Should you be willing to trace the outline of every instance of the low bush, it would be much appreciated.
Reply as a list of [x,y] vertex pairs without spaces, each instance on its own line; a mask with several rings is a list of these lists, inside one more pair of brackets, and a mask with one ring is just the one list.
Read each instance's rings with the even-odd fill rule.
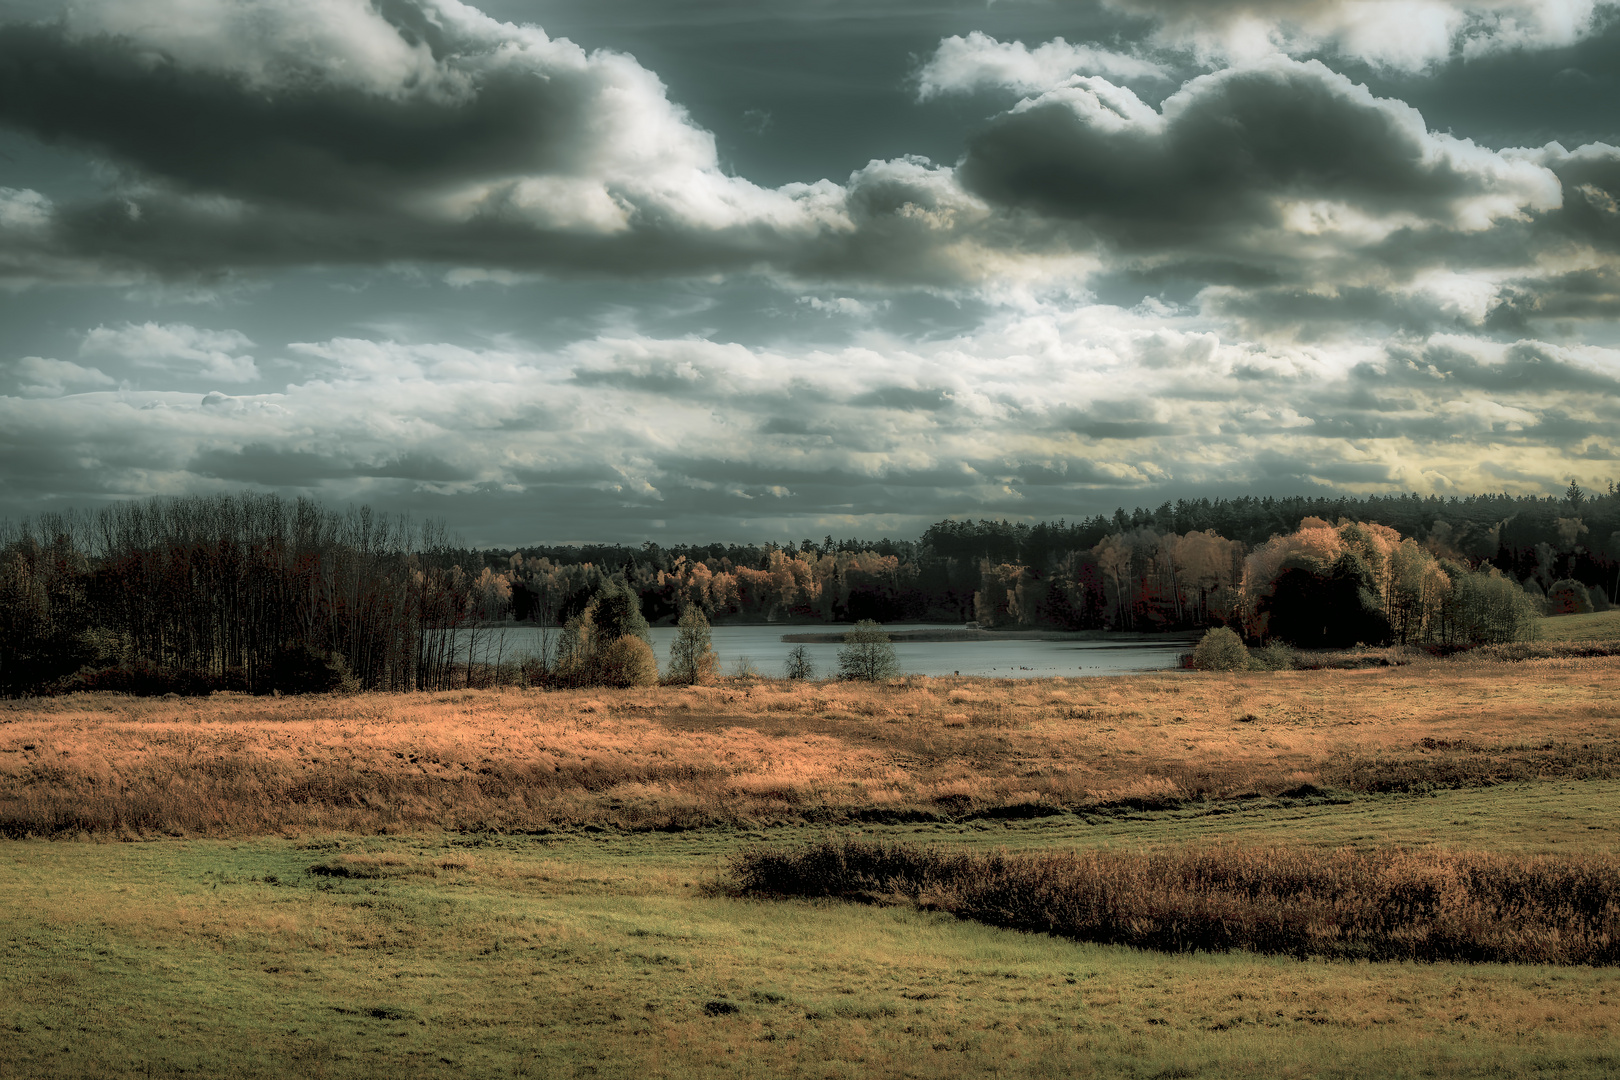
[[828,896],[909,902],[993,925],[1096,942],[1176,952],[1236,950],[1344,959],[1597,964],[1620,964],[1620,861],[1612,857],[1512,856],[1430,851],[1287,848],[1221,848],[1141,854],[1113,851],[976,854],[915,845],[834,840],[794,849],[749,849],[733,857],[735,889],[746,895]]
[[1275,641],[1249,651],[1250,667],[1256,670],[1273,671],[1294,670],[1298,665],[1299,657],[1297,651],[1287,644]]
[[1230,628],[1218,627],[1207,630],[1192,652],[1192,667],[1202,671],[1237,671],[1248,670],[1250,666],[1250,654],[1239,636]]
[[1546,600],[1550,614],[1588,614],[1596,610],[1592,595],[1583,583],[1572,579],[1564,579],[1554,583],[1547,591]]

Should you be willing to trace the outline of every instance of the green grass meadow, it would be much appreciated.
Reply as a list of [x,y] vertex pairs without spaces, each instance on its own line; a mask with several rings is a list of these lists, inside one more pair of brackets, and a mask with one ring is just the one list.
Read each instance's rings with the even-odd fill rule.
[[[18,840],[0,846],[0,932],[5,993],[0,999],[0,1076],[933,1077],[948,1076],[1121,1077],[1620,1076],[1620,973],[1609,969],[1482,965],[1330,963],[1244,955],[1164,955],[998,930],[911,908],[731,898],[724,890],[728,854],[747,844],[799,842],[822,834],[809,827],[754,831],[627,835],[584,831],[541,836],[291,837],[233,841],[172,839],[133,843]],[[1620,783],[1569,781],[1294,805],[1261,800],[1224,814],[1177,812],[864,829],[864,836],[1015,849],[1105,845],[1135,850],[1184,843],[1394,844],[1521,852],[1614,851],[1620,839]]]
[[1613,608],[1608,611],[1574,615],[1562,615],[1543,618],[1539,622],[1541,639],[1549,641],[1598,642],[1620,640],[1620,608]]

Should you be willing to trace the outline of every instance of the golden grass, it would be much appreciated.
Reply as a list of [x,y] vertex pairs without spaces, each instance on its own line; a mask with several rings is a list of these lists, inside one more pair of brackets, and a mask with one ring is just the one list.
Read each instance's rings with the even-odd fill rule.
[[1459,786],[1549,777],[1620,776],[1620,657],[1504,663],[1436,661],[1389,669],[1036,680],[908,679],[885,685],[751,681],[710,687],[574,691],[479,690],[434,694],[296,698],[137,699],[110,695],[76,695],[0,705],[0,828],[11,835],[64,833],[247,835],[287,830],[394,831],[428,828],[530,830],[594,823],[636,828],[685,828],[715,824],[958,817],[999,811],[1027,813],[1105,806],[1165,807],[1190,800]]

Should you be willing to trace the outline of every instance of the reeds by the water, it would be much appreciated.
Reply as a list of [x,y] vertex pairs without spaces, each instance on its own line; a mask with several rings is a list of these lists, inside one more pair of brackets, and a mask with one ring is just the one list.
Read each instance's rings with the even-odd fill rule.
[[737,891],[750,895],[824,896],[909,902],[1000,927],[1053,934],[1078,940],[1176,952],[1233,950],[1342,959],[1492,962],[1607,965],[1620,963],[1620,861],[1612,857],[1513,856],[1435,851],[1229,847],[1136,854],[1113,851],[978,854],[931,846],[869,843],[844,838],[792,849],[755,848],[736,855],[731,866]]

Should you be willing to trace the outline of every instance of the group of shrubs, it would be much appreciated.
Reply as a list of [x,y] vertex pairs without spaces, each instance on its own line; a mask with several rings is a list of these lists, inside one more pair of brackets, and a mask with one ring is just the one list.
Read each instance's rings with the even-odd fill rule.
[[1290,670],[1298,666],[1299,655],[1295,649],[1281,642],[1272,642],[1251,650],[1236,632],[1226,627],[1215,627],[1206,632],[1186,659],[1186,663],[1198,671]]
[[[710,625],[699,606],[687,606],[679,618],[666,672],[660,677],[649,626],[632,591],[610,581],[586,605],[583,611],[565,625],[555,657],[539,657],[536,682],[557,687],[685,685],[708,683],[720,677],[719,658],[712,645]],[[900,675],[898,660],[888,634],[875,621],[862,620],[844,635],[845,644],[839,649],[837,677],[848,680],[879,681]],[[818,674],[808,649],[801,645],[790,651],[781,676],[796,680],[814,679]],[[739,661],[738,676],[758,675],[747,661]]]
[[1435,646],[1371,647],[1361,645],[1345,650],[1300,650],[1276,640],[1250,648],[1232,629],[1221,627],[1208,630],[1191,652],[1183,655],[1183,666],[1202,671],[1273,671],[1358,668],[1406,665],[1415,656],[1446,656],[1461,652],[1482,660],[1499,661],[1607,656],[1620,655],[1620,644],[1612,641],[1555,642],[1521,641],[1458,647]]
[[139,696],[204,696],[216,692],[249,692],[255,688],[266,694],[353,693],[361,689],[341,653],[321,651],[301,642],[278,649],[269,659],[263,677],[251,682],[244,668],[209,671],[192,668],[163,666],[125,657],[104,657],[101,663],[91,662],[49,688],[50,692],[104,691]]

